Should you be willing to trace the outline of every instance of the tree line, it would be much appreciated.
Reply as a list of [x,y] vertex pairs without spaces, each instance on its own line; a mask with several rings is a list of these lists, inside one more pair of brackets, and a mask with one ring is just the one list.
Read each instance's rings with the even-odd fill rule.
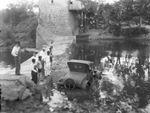
[[26,0],[23,1],[19,0],[15,3],[12,3],[8,5],[6,9],[3,10],[2,18],[3,22],[5,25],[2,29],[2,31],[0,35],[0,38],[4,41],[4,45],[2,46],[9,46],[11,47],[15,41],[19,40],[23,42],[27,42],[27,44],[25,46],[29,47],[27,46],[35,47],[36,39],[36,30],[38,23],[38,16],[35,12],[34,9],[37,8],[37,4],[33,3],[34,2],[29,2]]
[[[90,25],[89,23],[86,25],[89,25],[93,27],[96,28],[106,29],[109,28],[109,32],[113,32],[115,35],[115,31],[116,29],[117,31],[120,30],[121,32],[121,28],[122,28],[126,26],[130,27],[131,30],[139,31],[143,34],[147,34],[148,31],[144,28],[142,28],[142,25],[149,25],[150,23],[150,0],[120,0],[116,2],[113,4],[107,4],[94,2],[90,0],[80,0],[85,6],[83,10],[84,13],[89,20],[93,21],[94,22]],[[136,26],[134,29],[133,26]],[[118,34],[116,34],[116,35],[120,35]],[[134,32],[133,33],[134,35]]]

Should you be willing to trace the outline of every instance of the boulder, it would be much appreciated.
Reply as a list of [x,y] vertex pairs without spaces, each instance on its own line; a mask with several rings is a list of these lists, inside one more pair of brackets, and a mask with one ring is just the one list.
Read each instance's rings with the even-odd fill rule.
[[2,84],[2,98],[5,100],[9,100],[11,101],[16,100],[18,99],[23,100],[29,96],[33,95],[32,94],[31,92],[33,92],[35,88],[35,84],[31,81],[29,77],[25,76],[21,76],[17,79],[12,80],[8,80],[4,81],[8,83]]
[[2,98],[5,100],[11,100],[9,101],[17,100],[20,96],[20,92],[25,88],[27,88],[25,86],[21,85],[19,85],[17,81],[10,81],[12,82],[7,85],[2,85]]
[[32,94],[29,89],[25,89],[23,93],[20,97],[20,100],[23,100],[32,95]]
[[27,87],[30,91],[34,91],[34,90],[36,86],[32,80],[27,76],[23,75],[24,76],[21,76],[18,78],[18,82],[21,82],[19,83]]

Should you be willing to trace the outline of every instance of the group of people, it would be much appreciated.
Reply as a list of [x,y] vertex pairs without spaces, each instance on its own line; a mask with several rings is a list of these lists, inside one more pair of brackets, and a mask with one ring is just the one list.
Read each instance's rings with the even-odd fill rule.
[[40,80],[41,80],[50,75],[52,66],[53,59],[52,61],[53,57],[52,51],[53,47],[52,45],[49,49],[49,50],[46,51],[46,48],[43,48],[41,52],[40,52],[37,56],[35,52],[33,55],[32,60],[32,66],[31,73],[32,79],[36,85]]
[[[32,62],[31,76],[33,81],[34,81],[35,84],[37,84],[40,79],[41,79],[49,75],[50,75],[52,66],[53,59],[53,55],[52,50],[53,52],[53,46],[50,46],[49,50],[47,52],[46,49],[47,48],[43,48],[41,52],[37,55],[35,54],[37,53],[33,53]],[[15,66],[16,67],[15,70],[15,74],[17,75],[21,75],[20,70],[21,66],[20,65],[21,51],[22,51],[20,46],[20,42],[18,41],[17,41],[11,52],[11,54],[14,58]]]
[[[45,98],[49,97],[48,99],[50,99],[50,94],[51,96],[52,94],[51,89],[53,85],[53,80],[51,75],[50,77],[53,63],[53,45],[52,47],[53,42],[51,42],[51,45],[49,49],[43,48],[41,52],[38,54],[37,55],[35,51],[33,54],[31,66],[32,67],[31,70],[31,80],[36,84],[40,84],[38,83],[42,80],[46,80],[45,84],[43,86],[43,92],[42,90],[43,94],[47,97]],[[22,49],[21,50],[20,43],[21,42],[17,41],[11,52],[11,54],[14,58],[15,66],[15,75],[21,75],[20,71],[21,67],[20,64],[21,58],[20,60],[21,56],[21,52],[25,51],[26,50]]]

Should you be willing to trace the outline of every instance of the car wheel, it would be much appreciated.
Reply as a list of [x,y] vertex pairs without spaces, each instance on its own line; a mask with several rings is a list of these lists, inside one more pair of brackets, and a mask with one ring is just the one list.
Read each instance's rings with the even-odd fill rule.
[[91,84],[90,83],[90,82],[86,80],[82,82],[84,83],[81,84],[81,88],[86,90],[90,89]]
[[86,90],[89,90],[90,89],[90,85],[89,81],[86,85]]
[[75,88],[75,84],[76,84],[74,80],[70,79],[67,79],[66,81],[65,79],[64,86],[66,89],[74,89]]

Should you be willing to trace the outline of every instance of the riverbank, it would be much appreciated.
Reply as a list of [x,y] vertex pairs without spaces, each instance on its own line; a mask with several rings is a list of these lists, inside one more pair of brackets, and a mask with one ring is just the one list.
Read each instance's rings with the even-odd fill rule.
[[[58,38],[54,40],[53,48],[54,62],[55,63],[56,62],[55,59],[56,57],[65,53],[66,49],[70,46],[74,39],[74,37],[58,37]],[[29,76],[30,76],[30,72],[31,66],[30,66],[32,58],[29,59],[21,64],[21,73],[26,75]],[[8,73],[5,74],[14,74],[15,73],[15,69],[10,70]],[[49,45],[45,45],[47,48],[48,50],[49,46]]]
[[[94,81],[92,85],[90,85],[94,87],[89,91],[92,93],[88,93],[85,91],[77,90],[73,90],[66,92],[65,93],[62,89],[61,91],[63,92],[57,91],[60,95],[63,94],[65,95],[67,99],[66,101],[71,103],[71,110],[66,103],[60,104],[59,105],[62,105],[60,109],[59,107],[54,110],[55,109],[50,109],[51,107],[48,102],[47,104],[42,103],[37,99],[33,96],[22,101],[21,100],[5,102],[8,106],[5,111],[8,111],[12,113],[21,113],[19,112],[26,113],[46,113],[51,111],[49,110],[51,110],[55,113],[77,113],[75,112],[82,113],[88,113],[89,111],[93,113],[100,113],[98,112],[105,113],[116,113],[115,109],[118,108],[115,103],[116,103],[115,99],[119,99],[118,103],[126,106],[128,107],[123,109],[132,109],[131,105],[128,105],[127,100],[124,100],[124,98],[129,98],[131,96],[121,95],[119,96],[124,97],[120,99],[116,94],[117,97],[110,98],[106,98],[109,100],[104,104],[100,97],[101,96],[99,91],[101,91],[99,88],[99,82],[101,81],[97,80],[99,81]],[[87,46],[80,45],[76,46],[73,43],[71,47],[68,41],[67,41],[62,44],[64,40],[63,38],[58,45],[59,47],[57,52],[59,51],[59,54],[55,53],[53,68],[51,73],[53,77],[54,82],[57,82],[58,79],[66,74],[68,70],[67,64],[66,63],[71,57],[79,59],[83,57],[83,54],[79,52],[81,51],[82,53],[82,50],[87,51],[91,49],[95,51],[95,53],[101,53],[97,56],[95,54],[93,58],[95,63],[99,61],[100,59],[98,58],[104,58],[100,55],[107,50],[108,50],[108,45],[103,42],[104,45],[98,44],[99,46],[92,47],[90,48]],[[108,84],[108,83],[103,85],[103,90],[113,91],[109,89],[113,89],[112,84]],[[114,80],[117,80],[113,77],[117,78],[115,74],[112,78],[110,75],[114,75],[109,73],[108,72],[108,77]],[[53,94],[55,95],[51,97],[57,97],[55,98],[59,101],[56,102],[61,101],[58,95]],[[108,66],[110,63],[106,61],[106,63],[108,63],[108,65],[106,65],[106,70],[113,66]],[[64,49],[64,53],[62,49],[63,46],[68,47]],[[65,43],[69,44],[67,45],[69,46],[62,45]],[[140,47],[143,47],[138,45],[142,50],[142,51],[145,50]],[[116,71],[117,73],[116,72],[117,76],[120,71]],[[74,99],[72,101],[69,97],[70,94],[70,97]],[[132,112],[133,113],[141,113],[140,111],[138,112]],[[12,78],[15,78],[12,76],[6,75]],[[120,79],[118,77],[121,83],[122,79],[120,77]],[[88,56],[89,56],[89,53],[84,54]],[[122,45],[121,43],[121,47],[124,47],[123,43]],[[123,57],[122,59],[121,57],[121,65],[122,63]],[[125,47],[128,46],[126,47],[130,46],[125,44]],[[125,90],[125,91],[128,90],[128,86]],[[54,103],[57,107],[58,104]],[[122,50],[125,50],[125,48],[122,48]],[[136,48],[133,52],[133,54],[136,50]],[[8,84],[8,81],[4,82]],[[111,97],[111,93],[109,91],[109,93]],[[79,98],[75,97],[79,95]],[[81,47],[83,48],[81,50],[80,46]],[[106,48],[107,49],[102,49],[102,48]],[[119,90],[114,90],[114,91],[118,91]],[[64,109],[62,106],[65,106]],[[61,55],[60,53],[61,51],[62,53]],[[106,71],[104,71],[105,73],[106,75]],[[118,88],[117,86],[114,88]],[[121,107],[119,106],[119,110]],[[127,112],[127,113],[131,113],[131,112]],[[120,45],[119,47],[116,48],[120,48]],[[77,56],[77,57],[74,56],[78,55]],[[90,94],[89,95],[89,96],[86,95]],[[130,50],[131,52],[131,47]],[[113,61],[113,56],[112,59]],[[120,82],[115,82],[118,83]],[[51,100],[50,103],[51,104]]]
[[[57,82],[58,79],[66,74],[68,70],[67,65],[66,63],[68,59],[68,55],[67,50],[70,46],[72,43],[74,39],[74,37],[60,37],[54,41],[53,48],[53,53],[54,57],[52,74],[53,78],[53,81],[56,82]],[[16,80],[20,79],[20,76],[16,76],[14,73],[15,73],[15,69],[10,70],[8,73],[1,75],[0,74],[0,79],[2,87],[2,94],[6,92],[3,92],[3,88],[5,87],[9,87],[10,84],[11,86],[10,82],[16,82]],[[21,74],[24,74],[21,76],[28,76],[26,77],[31,78],[31,59],[33,58],[31,58],[21,64]],[[11,111],[11,113],[12,113],[16,112],[15,113],[20,111],[17,106],[16,109],[12,104],[12,108],[9,109],[8,106],[6,111],[6,102],[2,103],[5,105],[3,105],[4,107],[4,111],[10,112]],[[30,110],[36,110],[31,107]],[[47,50],[49,48],[48,44],[47,46]],[[24,100],[26,101],[22,102],[23,103],[29,100]],[[38,102],[34,104],[38,104],[37,103],[39,104],[40,103]],[[18,102],[17,104],[15,100],[15,102],[18,106]],[[13,109],[15,109],[16,110],[11,110]],[[42,105],[41,105],[42,107],[44,106]],[[44,108],[43,111],[45,110]],[[27,106],[26,104],[25,106]],[[26,110],[25,108],[24,110]],[[49,110],[48,108],[47,110]],[[3,111],[3,108],[2,109]]]
[[150,40],[150,34],[146,35],[142,35],[138,37],[133,37],[127,38],[122,36],[116,37],[111,34],[106,34],[108,35],[101,34],[103,35],[98,35],[96,39],[101,40],[130,40],[128,41],[132,40],[136,41],[140,40],[144,41],[145,40]]
[[108,31],[97,29],[91,29],[93,30],[89,30],[85,33],[88,34],[90,34],[90,38],[89,36],[90,40],[134,40],[135,41],[140,40],[144,41],[145,40],[150,40],[150,34],[146,35],[141,35],[137,37],[127,37],[119,36],[117,37],[112,34],[108,33]]

